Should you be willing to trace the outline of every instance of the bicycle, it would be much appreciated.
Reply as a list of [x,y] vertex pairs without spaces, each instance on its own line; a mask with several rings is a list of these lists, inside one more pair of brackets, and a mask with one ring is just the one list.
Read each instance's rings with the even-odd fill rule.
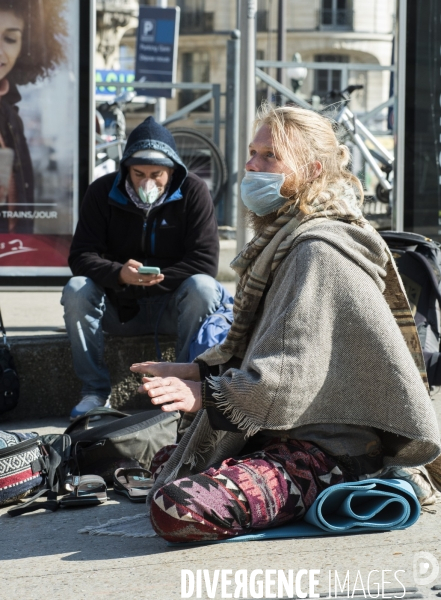
[[214,204],[217,205],[221,199],[223,190],[227,179],[227,166],[224,158],[215,144],[204,134],[188,128],[172,128],[170,130],[175,140],[179,155],[189,171],[197,175],[206,182],[211,194]]
[[[354,114],[348,107],[352,93],[357,90],[363,89],[364,85],[350,85],[346,89],[339,91],[332,90],[328,95],[332,99],[341,99],[341,106],[336,115],[333,119],[335,123],[341,126],[343,137],[349,138],[352,142],[360,151],[364,159],[368,163],[378,180],[378,183],[375,190],[376,197],[381,203],[388,204],[391,208],[391,192],[393,188],[392,180],[394,164],[394,156],[379,142],[359,119]],[[376,149],[369,149],[364,140],[368,140]],[[329,112],[329,105],[324,112]]]

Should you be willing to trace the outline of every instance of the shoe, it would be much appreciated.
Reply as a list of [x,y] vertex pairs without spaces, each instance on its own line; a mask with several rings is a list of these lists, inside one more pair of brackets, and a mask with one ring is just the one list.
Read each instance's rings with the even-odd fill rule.
[[106,483],[102,477],[95,475],[84,475],[82,476],[72,476],[65,480],[64,486],[70,493],[61,497],[59,505],[63,507],[84,506],[97,505],[102,504],[108,500]]
[[113,478],[114,492],[125,495],[133,502],[145,502],[149,492],[155,481],[151,477],[151,473],[146,469],[139,467],[134,467],[130,468],[120,468],[115,471]]
[[[103,407],[110,408],[110,396],[106,399],[99,396],[95,394],[86,394],[81,400],[72,410],[70,416],[70,420],[73,421],[80,416],[82,416],[92,409],[99,407]],[[100,416],[90,416],[90,421],[97,420],[101,418]]]

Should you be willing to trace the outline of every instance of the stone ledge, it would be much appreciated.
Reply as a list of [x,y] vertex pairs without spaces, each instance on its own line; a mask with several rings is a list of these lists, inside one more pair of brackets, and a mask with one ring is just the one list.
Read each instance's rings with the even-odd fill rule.
[[[9,338],[11,350],[20,379],[20,396],[18,406],[14,410],[0,416],[1,421],[49,417],[63,417],[68,416],[72,407],[80,400],[80,384],[73,371],[70,346],[67,335],[49,335],[47,336],[17,337]],[[106,336],[105,359],[110,371],[112,386],[112,407],[119,409],[145,409],[149,407],[145,396],[137,394],[136,390],[140,381],[140,376],[129,372],[129,366],[135,362],[150,360],[156,360],[154,336],[124,337]],[[158,336],[164,360],[174,361],[174,339],[167,336]]]

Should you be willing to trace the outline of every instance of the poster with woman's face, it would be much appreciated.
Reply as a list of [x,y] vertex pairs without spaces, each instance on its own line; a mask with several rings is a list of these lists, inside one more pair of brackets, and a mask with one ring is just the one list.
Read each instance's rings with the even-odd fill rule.
[[76,191],[78,156],[78,67],[79,3],[75,0],[0,0],[0,276],[35,275],[65,275],[70,273],[66,263],[73,230],[77,202]]

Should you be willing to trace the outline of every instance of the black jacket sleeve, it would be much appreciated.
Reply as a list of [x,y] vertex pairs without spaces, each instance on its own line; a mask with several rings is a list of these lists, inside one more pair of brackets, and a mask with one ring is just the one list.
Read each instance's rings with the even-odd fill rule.
[[90,278],[96,283],[104,287],[118,291],[124,289],[117,280],[123,264],[105,258],[108,248],[109,211],[108,207],[107,196],[111,186],[106,186],[102,178],[88,186],[81,208],[79,219],[72,243],[69,258],[69,265],[74,276],[85,276]]

